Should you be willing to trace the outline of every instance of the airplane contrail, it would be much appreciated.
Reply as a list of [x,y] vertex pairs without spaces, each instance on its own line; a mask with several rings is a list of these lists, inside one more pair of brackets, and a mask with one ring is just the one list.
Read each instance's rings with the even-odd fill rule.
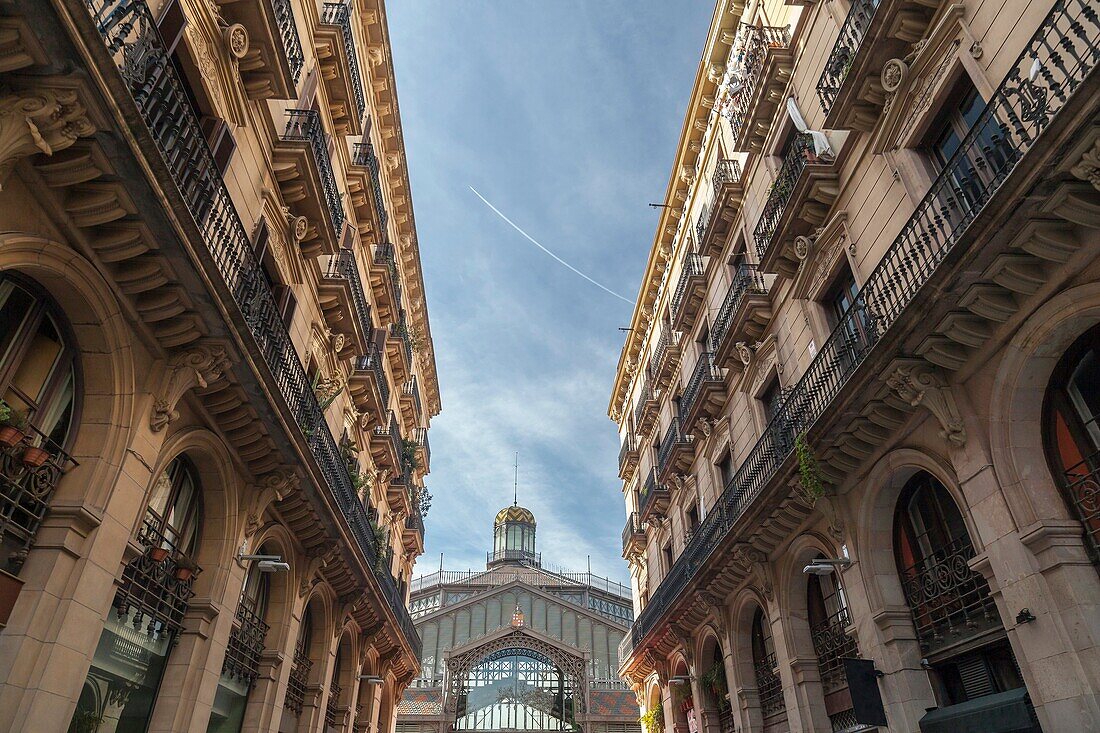
[[581,277],[613,296],[633,305],[634,302],[603,285],[571,265],[545,247],[536,240],[493,205],[472,186],[468,186],[475,195],[502,219],[529,241],[562,265]]

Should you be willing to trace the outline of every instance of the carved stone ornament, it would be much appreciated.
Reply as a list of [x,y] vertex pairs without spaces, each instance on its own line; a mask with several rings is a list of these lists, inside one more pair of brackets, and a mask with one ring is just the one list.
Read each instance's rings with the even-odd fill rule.
[[804,236],[797,236],[794,241],[794,248],[796,256],[800,261],[804,261],[808,258],[813,241],[810,237]]
[[159,432],[179,416],[176,406],[184,394],[189,390],[196,387],[206,388],[212,383],[218,381],[231,366],[226,349],[220,344],[212,342],[198,342],[187,349],[170,357],[162,383],[156,394],[150,421],[150,428],[155,432]]
[[7,175],[18,160],[40,152],[50,155],[69,147],[79,138],[91,135],[96,131],[74,90],[42,90],[5,95],[0,100],[0,189]]
[[338,354],[343,349],[346,344],[346,335],[339,333],[332,338],[332,350],[334,354]]
[[923,361],[913,361],[898,365],[886,379],[887,385],[903,400],[913,406],[923,406],[931,412],[941,425],[940,437],[956,447],[961,447],[966,444],[967,434],[951,388],[941,374],[938,369]]
[[843,544],[845,540],[846,523],[840,514],[838,505],[833,497],[827,495],[817,497],[815,507],[820,510],[826,521],[828,534],[838,543]]
[[305,237],[308,231],[308,219],[304,216],[298,216],[293,218],[291,229],[292,236],[296,242],[302,241]]
[[766,556],[759,549],[748,543],[738,543],[731,551],[732,559],[750,576],[752,583],[767,600],[771,601],[774,596],[774,590],[769,571]]
[[881,72],[881,83],[884,91],[891,94],[897,91],[904,81],[908,72],[908,66],[905,61],[897,58],[890,58],[884,65]]
[[705,438],[709,438],[713,431],[713,424],[705,418],[700,418],[697,423],[704,437]]
[[1089,182],[1095,188],[1100,192],[1100,137],[1093,142],[1092,148],[1086,151],[1076,165],[1069,170],[1071,174],[1080,180]]
[[241,23],[234,23],[222,29],[223,40],[230,56],[237,60],[241,60],[248,54],[249,44],[249,37],[247,29]]
[[695,172],[692,167],[685,165],[680,167],[679,177],[682,182],[689,185],[695,181]]
[[744,341],[735,342],[735,349],[741,362],[742,362],[744,366],[748,366],[751,363],[753,354],[748,345]]

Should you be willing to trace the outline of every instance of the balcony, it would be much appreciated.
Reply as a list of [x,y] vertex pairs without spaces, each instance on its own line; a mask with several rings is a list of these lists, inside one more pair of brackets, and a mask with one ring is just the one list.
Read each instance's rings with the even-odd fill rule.
[[354,369],[349,377],[348,385],[351,396],[357,410],[368,418],[370,426],[384,424],[389,412],[390,389],[383,365],[383,351],[377,342],[372,342],[366,354],[356,359]]
[[397,514],[408,515],[412,512],[413,507],[414,483],[411,470],[403,465],[401,470],[393,477],[387,486],[387,500],[390,510]]
[[681,339],[681,333],[674,331],[667,322],[661,320],[659,327],[659,337],[648,362],[648,372],[658,387],[665,388],[671,380],[679,363]]
[[656,398],[650,387],[649,380],[645,379],[642,386],[634,413],[634,422],[639,436],[647,435],[655,420],[658,406]]
[[[12,550],[11,554],[0,559],[6,562],[5,569],[17,574],[24,563],[47,511],[53,493],[63,474],[77,463],[58,447],[32,428],[28,428],[29,434],[11,445],[0,445],[0,534],[3,550]],[[24,462],[23,456],[27,448],[44,448],[50,455],[37,467]]]
[[657,468],[652,468],[639,492],[638,501],[638,520],[642,523],[648,523],[656,521],[659,517],[663,517],[669,505],[671,497],[668,487],[658,479]]
[[320,70],[320,78],[326,89],[330,114],[334,130],[341,135],[359,135],[363,133],[362,123],[366,113],[366,100],[352,25],[350,5],[343,3],[324,2],[322,9],[321,21],[315,32],[315,48]]
[[734,140],[733,151],[760,152],[769,129],[771,120],[782,99],[782,93],[790,79],[793,66],[793,54],[790,48],[790,27],[755,26],[741,23],[729,56],[736,64],[721,93],[719,110],[729,120]]
[[401,309],[396,320],[389,325],[389,337],[386,342],[386,349],[391,365],[391,369],[396,379],[406,380],[410,378],[413,365],[412,335],[410,333],[405,309]]
[[760,339],[772,316],[772,307],[764,277],[753,264],[740,264],[737,269],[722,304],[713,322],[710,337],[710,348],[714,355],[714,361],[717,366],[742,368],[743,364],[737,353],[736,344],[740,342],[753,343]]
[[401,471],[403,450],[403,444],[398,423],[395,414],[390,410],[386,423],[375,426],[371,433],[370,448],[372,457],[376,465],[390,469],[395,475]]
[[637,440],[632,431],[628,431],[619,453],[618,463],[619,469],[619,476],[622,480],[627,481],[631,479],[639,463],[640,453]]
[[623,557],[626,558],[641,554],[645,548],[646,536],[645,531],[639,518],[638,512],[630,512],[627,518],[622,535],[623,547]]
[[795,252],[793,241],[796,236],[810,233],[824,224],[829,212],[839,193],[837,180],[838,171],[832,160],[815,155],[812,139],[808,134],[796,134],[789,145],[781,168],[771,187],[762,213],[753,233],[761,271],[791,277],[796,273],[801,260]]
[[379,164],[371,142],[359,142],[353,146],[352,166],[349,172],[349,194],[357,215],[357,220],[364,229],[363,233],[372,233],[373,243],[377,245],[387,239],[386,231],[388,216],[384,201]]
[[303,68],[304,56],[290,0],[260,0],[253,2],[243,2],[239,0],[216,0],[216,5],[222,19],[230,26],[237,24],[243,25],[247,32],[247,48],[237,62],[242,82],[249,100],[296,98],[296,86]]
[[[230,297],[223,300],[247,330],[241,330],[241,345],[264,362],[269,377],[258,375],[262,387],[270,387],[280,397],[295,425],[288,435],[303,444],[325,482],[318,489],[329,497],[306,497],[316,511],[345,525],[371,579],[363,587],[369,591],[371,583],[377,583],[379,610],[392,615],[413,659],[420,659],[421,643],[396,582],[388,569],[378,569],[379,547],[371,531],[368,515],[356,492],[337,442],[326,426],[324,416],[283,320],[247,231],[236,210],[166,50],[148,5],[141,0],[121,4],[99,0],[88,0],[86,27],[79,30],[100,34],[107,54],[116,64],[119,76],[116,82],[139,92],[125,103],[133,106],[137,116],[128,123],[134,127],[146,125],[141,144],[170,177],[164,185],[177,189],[180,214],[190,214],[197,233],[192,245],[204,248],[205,270]],[[278,143],[276,174],[281,188],[294,192],[285,166],[298,141]],[[115,601],[125,606],[144,601],[126,596],[127,570]],[[140,89],[131,83],[140,77]]]
[[668,427],[660,442],[657,455],[657,478],[663,483],[667,483],[673,474],[681,474],[689,470],[694,457],[691,438],[683,432],[679,417],[674,417]]
[[402,306],[402,294],[393,244],[388,243],[374,244],[369,279],[381,319],[392,320],[396,317]]
[[246,606],[242,601],[238,605],[223,662],[222,675],[251,687],[258,676],[261,657],[264,650],[266,637],[269,627],[256,612]]
[[374,331],[371,309],[366,297],[353,251],[342,247],[338,254],[330,256],[328,264],[318,284],[318,299],[327,324],[332,331],[346,336],[345,344],[337,356],[344,359],[354,353],[362,354],[366,352]]
[[536,566],[541,566],[541,553],[523,550],[495,550],[497,551],[487,552],[487,564],[492,564],[504,562],[519,562]]
[[308,657],[305,640],[302,640],[296,645],[288,681],[284,707],[296,715],[300,715],[304,706],[305,693],[313,663]]
[[[789,496],[789,487],[780,479],[796,471],[791,436],[808,431],[831,437],[851,424],[851,416],[865,407],[863,385],[880,383],[881,366],[895,359],[897,345],[936,327],[919,308],[934,288],[936,299],[953,298],[947,284],[960,264],[1003,255],[1008,245],[971,225],[994,209],[1024,200],[1020,186],[1030,186],[1028,177],[1012,175],[1026,159],[1036,171],[1054,156],[1059,137],[1069,133],[1076,121],[1065,107],[1074,104],[1097,60],[1094,50],[1100,23],[1083,0],[1055,5],[1012,65],[956,152],[917,205],[860,290],[855,305],[845,313],[733,476],[689,543],[655,591],[621,646],[628,667],[664,629],[664,621],[685,601],[696,597],[692,590],[712,580],[725,564],[726,552],[756,518],[750,514],[766,498],[779,501]],[[1018,111],[1039,97],[1044,100],[1043,114],[1023,118]],[[1036,58],[1052,76],[1027,81]],[[970,588],[953,590],[966,605],[977,606]],[[1064,62],[1049,61],[1061,49],[1058,53]]]
[[405,425],[410,432],[420,420],[423,415],[423,410],[421,396],[417,377],[415,374],[402,385],[401,402],[404,414],[408,416],[406,423],[412,423]]
[[301,109],[287,109],[284,130],[274,150],[274,171],[283,199],[295,215],[304,216],[307,222],[306,232],[299,242],[306,257],[336,253],[343,234],[345,215],[330,159],[328,137],[324,132],[320,116],[315,110]]
[[693,252],[686,255],[674,293],[671,300],[672,326],[675,330],[683,332],[690,330],[705,298],[706,285],[705,270],[710,258],[704,258]]
[[727,397],[723,372],[715,364],[713,353],[708,351],[701,354],[680,399],[680,410],[683,417],[683,430],[690,432],[699,418],[711,419],[719,415]]
[[736,160],[724,159],[717,163],[711,182],[711,192],[709,200],[700,213],[696,223],[696,238],[700,253],[705,256],[715,257],[721,254],[737,213],[736,207],[740,205],[742,193],[740,165]]
[[418,452],[422,473],[426,474],[430,472],[431,453],[427,427],[417,427],[415,433],[415,438],[418,448]]
[[423,518],[419,509],[414,507],[413,511],[406,517],[402,533],[402,542],[404,547],[407,551],[419,554],[423,552],[423,542],[425,531]]
[[904,58],[909,54],[913,45],[924,38],[931,20],[941,4],[938,0],[924,0],[918,3],[899,0],[853,0],[817,85],[817,94],[826,118],[823,125],[824,129],[856,129],[868,132],[873,130],[881,114],[887,95],[881,83],[881,69],[890,58]]

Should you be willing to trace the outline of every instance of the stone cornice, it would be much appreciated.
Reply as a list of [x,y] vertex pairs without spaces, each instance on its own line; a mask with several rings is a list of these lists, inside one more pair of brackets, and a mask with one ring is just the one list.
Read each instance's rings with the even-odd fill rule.
[[[378,138],[381,144],[380,165],[390,190],[391,221],[397,232],[394,245],[404,273],[409,306],[406,310],[412,326],[423,334],[424,346],[419,355],[421,385],[425,391],[428,413],[433,416],[442,411],[433,342],[428,319],[424,281],[414,218],[410,185],[392,59],[388,51],[390,42],[383,0],[356,0],[358,15],[363,25],[363,35],[368,44],[366,64],[369,69],[368,90],[371,109],[377,111],[378,118],[389,117],[389,123],[378,122],[382,128],[392,128],[392,136],[380,132]],[[401,192],[397,197],[392,195],[395,189]]]
[[[640,287],[625,344],[620,355],[607,415],[619,423],[626,413],[624,406],[634,374],[644,367],[641,359],[652,321],[657,312],[661,284],[673,258],[673,249],[680,220],[689,213],[693,177],[680,174],[684,170],[693,171],[703,150],[702,142],[709,123],[718,83],[711,78],[710,69],[715,63],[725,67],[737,26],[745,7],[745,0],[719,0],[714,11],[705,47],[698,67],[663,203],[674,208],[662,208],[656,232]],[[627,364],[636,365],[637,369],[628,369]]]

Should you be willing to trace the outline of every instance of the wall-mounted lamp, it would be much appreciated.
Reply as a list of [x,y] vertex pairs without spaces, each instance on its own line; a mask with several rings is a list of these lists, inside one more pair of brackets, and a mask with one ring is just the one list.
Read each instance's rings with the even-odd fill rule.
[[1018,613],[1015,620],[1017,625],[1029,623],[1035,621],[1036,618],[1032,612],[1030,612],[1029,608],[1023,608]]
[[682,676],[675,676],[669,679],[669,684],[681,685],[690,683],[690,677],[681,675]]
[[365,682],[370,685],[381,685],[384,681],[382,677],[377,675],[358,675],[358,680]]
[[803,568],[805,574],[820,576],[826,576],[834,573],[837,568],[845,568],[851,565],[851,560],[847,558],[816,558]]
[[261,572],[269,573],[278,572],[286,572],[290,570],[290,565],[284,561],[281,555],[246,555],[242,554],[237,557],[238,561],[253,561],[257,562],[257,569]]

